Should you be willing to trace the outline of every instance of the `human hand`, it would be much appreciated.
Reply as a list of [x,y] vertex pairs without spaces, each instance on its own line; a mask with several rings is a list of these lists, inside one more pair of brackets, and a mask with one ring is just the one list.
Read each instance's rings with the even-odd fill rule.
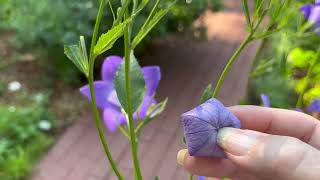
[[188,154],[186,149],[178,152],[178,163],[185,167],[191,173],[197,175],[220,178],[227,177],[233,180],[284,180],[320,180],[320,122],[316,119],[306,114],[288,110],[251,106],[235,106],[229,108],[240,120],[244,130],[229,128],[224,128],[219,131],[218,136],[218,143],[226,152],[228,159],[193,157]]

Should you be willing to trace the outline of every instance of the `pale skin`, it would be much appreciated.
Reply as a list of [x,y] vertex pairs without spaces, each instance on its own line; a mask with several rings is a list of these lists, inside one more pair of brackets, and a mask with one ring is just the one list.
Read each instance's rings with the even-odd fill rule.
[[219,133],[220,139],[219,143],[227,153],[228,159],[203,158],[197,157],[192,157],[187,153],[182,153],[183,157],[180,163],[192,174],[218,178],[227,177],[233,180],[320,180],[320,122],[316,119],[306,114],[289,110],[251,106],[235,106],[228,108],[240,119],[242,126],[242,130],[230,128],[226,128],[223,133]]

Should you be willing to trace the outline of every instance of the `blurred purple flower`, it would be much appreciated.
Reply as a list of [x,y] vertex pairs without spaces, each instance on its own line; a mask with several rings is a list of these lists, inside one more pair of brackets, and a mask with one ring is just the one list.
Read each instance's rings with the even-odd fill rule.
[[192,110],[182,114],[182,118],[184,129],[184,133],[189,152],[191,156],[199,156],[214,157],[225,158],[226,156],[223,150],[218,146],[217,141],[217,135],[219,130],[224,127],[229,127],[240,128],[240,122],[237,117],[230,112],[221,102],[213,98],[200,105]]
[[315,99],[317,100],[314,100],[308,108],[308,111],[309,113],[320,112],[320,99]]
[[316,33],[320,35],[320,0],[316,0],[315,3],[316,4],[308,4],[301,7],[300,10],[303,13],[305,17],[309,22],[315,26],[315,29]]
[[200,176],[199,175],[198,180],[205,180],[205,177],[204,176]]
[[[103,118],[105,123],[110,131],[115,131],[118,125],[126,124],[126,119],[125,115],[121,111],[121,105],[118,99],[113,83],[116,73],[120,66],[123,60],[120,56],[108,56],[104,61],[102,67],[102,80],[94,82],[94,86],[96,97],[97,106],[103,110]],[[139,109],[139,112],[134,112],[134,119],[136,120],[138,116],[141,120],[145,118],[150,105],[154,105],[157,103],[153,97],[158,86],[161,76],[160,68],[157,66],[149,66],[142,68],[142,70],[146,84],[146,92],[142,103]],[[88,85],[87,85],[80,88],[80,92],[86,97],[91,100],[90,90]]]
[[266,94],[262,94],[260,95],[261,97],[262,102],[265,107],[271,107],[270,99],[269,96],[266,95]]

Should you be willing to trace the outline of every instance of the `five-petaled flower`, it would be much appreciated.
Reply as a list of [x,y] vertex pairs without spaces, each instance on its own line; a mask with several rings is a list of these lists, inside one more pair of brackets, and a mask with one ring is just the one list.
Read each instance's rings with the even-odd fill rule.
[[225,158],[226,156],[223,150],[218,146],[217,141],[217,136],[218,132],[221,128],[226,127],[240,128],[240,123],[239,119],[226,108],[221,102],[213,98],[198,106],[192,110],[182,114],[182,118],[184,129],[184,133],[189,152],[191,156],[197,156],[214,157]]
[[304,15],[307,20],[315,27],[315,32],[320,35],[320,0],[316,0],[315,3],[316,4],[308,4],[301,7],[300,10]]
[[[94,90],[95,90],[97,106],[103,110],[103,118],[105,123],[110,131],[115,131],[119,125],[127,123],[126,117],[124,113],[122,112],[122,108],[117,96],[114,86],[114,79],[118,70],[120,66],[123,61],[123,58],[116,56],[108,56],[104,61],[102,67],[102,80],[94,82]],[[157,66],[150,66],[146,67],[143,67],[142,70],[146,84],[146,90],[145,94],[144,99],[138,110],[134,114],[134,120],[140,120],[144,119],[147,115],[148,110],[151,105],[155,105],[156,103],[154,96],[160,80],[161,76],[160,68]],[[80,92],[91,101],[90,89],[88,85],[87,85],[80,88]]]

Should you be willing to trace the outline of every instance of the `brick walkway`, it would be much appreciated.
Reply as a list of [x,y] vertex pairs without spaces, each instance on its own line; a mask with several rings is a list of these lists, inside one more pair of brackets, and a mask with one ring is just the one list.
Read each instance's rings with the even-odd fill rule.
[[[155,44],[151,51],[143,59],[146,65],[157,65],[161,66],[163,76],[158,93],[158,100],[169,96],[169,102],[165,112],[143,131],[143,136],[140,143],[139,150],[143,176],[147,180],[151,180],[154,175],[158,175],[163,180],[179,180],[188,178],[186,172],[176,164],[176,153],[182,147],[181,142],[182,132],[179,115],[197,104],[202,91],[208,83],[215,83],[223,67],[245,35],[244,28],[245,18],[239,13],[240,1],[226,0],[226,11],[217,13],[205,13],[203,19],[208,29],[209,43],[188,43],[180,38],[171,37]],[[88,112],[86,111],[80,121],[66,131],[45,157],[41,161],[32,178],[34,180],[112,180],[117,178],[110,171],[102,150],[93,120]],[[220,98],[227,105],[235,104],[244,96],[248,74],[250,70],[250,60],[254,51],[254,46],[250,46],[234,66],[231,73],[227,78],[225,86],[223,86]],[[133,179],[133,174],[131,164],[131,154],[128,142],[120,133],[107,133],[106,134],[113,155],[124,175],[126,180]]]

